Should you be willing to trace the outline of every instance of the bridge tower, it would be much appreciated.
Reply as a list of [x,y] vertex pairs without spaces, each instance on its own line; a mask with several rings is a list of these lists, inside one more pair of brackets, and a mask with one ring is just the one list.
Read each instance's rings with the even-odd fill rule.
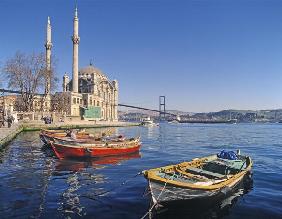
[[159,120],[162,121],[166,120],[166,100],[165,96],[159,96]]

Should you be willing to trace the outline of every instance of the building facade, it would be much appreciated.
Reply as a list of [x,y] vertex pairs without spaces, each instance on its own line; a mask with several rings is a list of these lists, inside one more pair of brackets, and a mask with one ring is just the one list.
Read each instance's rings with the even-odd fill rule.
[[[78,12],[76,7],[73,22],[73,32],[72,41],[73,45],[72,64],[72,77],[71,80],[67,73],[63,76],[62,92],[58,92],[52,95],[50,91],[51,85],[51,74],[52,68],[51,63],[52,37],[52,30],[50,18],[47,19],[45,48],[46,56],[46,70],[47,70],[44,95],[35,95],[33,102],[33,106],[31,110],[34,112],[45,114],[57,112],[74,117],[79,117],[86,120],[93,120],[97,121],[101,120],[106,121],[118,121],[118,113],[117,109],[118,103],[118,95],[119,89],[117,80],[111,80],[100,70],[91,64],[83,68],[79,69],[79,45],[80,39],[78,30],[79,26]],[[22,99],[20,95],[11,95],[13,96],[1,97],[0,99],[0,103],[3,109],[11,111],[15,110],[19,112],[24,111]]]

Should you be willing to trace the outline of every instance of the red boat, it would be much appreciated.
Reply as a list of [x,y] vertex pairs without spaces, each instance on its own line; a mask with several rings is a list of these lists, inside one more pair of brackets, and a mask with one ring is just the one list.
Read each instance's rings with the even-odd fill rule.
[[98,157],[118,155],[127,154],[138,152],[141,146],[140,137],[136,138],[133,138],[122,141],[118,141],[94,142],[93,143],[87,142],[88,143],[69,141],[63,139],[55,138],[54,137],[54,141],[50,142],[53,150],[56,156],[60,159],[74,157],[72,158],[93,157]]

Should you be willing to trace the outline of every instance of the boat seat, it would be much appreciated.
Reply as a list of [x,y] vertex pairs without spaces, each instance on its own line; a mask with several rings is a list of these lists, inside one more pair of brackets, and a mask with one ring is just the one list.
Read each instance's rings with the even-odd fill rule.
[[189,171],[191,171],[189,172],[200,174],[200,175],[211,176],[217,178],[224,178],[225,176],[225,175],[217,173],[216,173],[209,171],[204,170],[199,168],[192,167],[189,167],[185,169]]
[[220,166],[225,166],[229,168],[230,169],[238,170],[242,169],[243,164],[244,166],[245,161],[243,160],[230,160],[222,159],[219,159],[212,161],[209,163],[213,163]]

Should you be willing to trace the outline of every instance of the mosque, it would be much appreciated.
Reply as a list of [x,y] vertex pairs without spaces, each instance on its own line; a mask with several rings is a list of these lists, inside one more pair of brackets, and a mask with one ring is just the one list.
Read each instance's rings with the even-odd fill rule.
[[[72,76],[71,80],[67,73],[63,76],[63,92],[58,92],[53,96],[62,96],[67,97],[68,101],[66,109],[67,114],[74,117],[80,117],[86,120],[92,120],[117,121],[118,119],[117,107],[118,103],[118,93],[119,89],[117,80],[111,81],[102,71],[95,67],[90,62],[90,65],[79,69],[79,56],[78,52],[80,39],[78,30],[79,28],[79,24],[78,11],[76,6],[73,22],[73,32],[72,41],[73,45],[72,68]],[[45,46],[46,50],[46,56],[47,70],[51,71],[51,51],[52,47],[51,34],[51,24],[50,19],[48,16],[47,29],[47,34]],[[52,95],[50,95],[50,78],[47,79],[45,88],[48,95],[46,106],[48,109],[52,104]]]

